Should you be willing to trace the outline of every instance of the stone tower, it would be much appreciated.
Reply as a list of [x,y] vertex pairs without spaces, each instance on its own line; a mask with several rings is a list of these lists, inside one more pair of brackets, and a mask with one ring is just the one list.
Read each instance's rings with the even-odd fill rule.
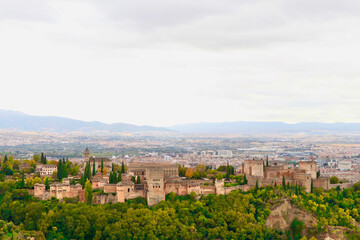
[[84,158],[85,162],[89,161],[90,153],[89,149],[88,148],[87,146],[84,152]]
[[264,164],[262,160],[245,160],[243,166],[243,172],[246,174],[250,176],[257,176],[264,177]]
[[146,178],[148,187],[147,196],[147,201],[149,206],[153,206],[163,200],[165,200],[164,179],[164,173],[162,168],[149,168],[147,169],[146,170]]

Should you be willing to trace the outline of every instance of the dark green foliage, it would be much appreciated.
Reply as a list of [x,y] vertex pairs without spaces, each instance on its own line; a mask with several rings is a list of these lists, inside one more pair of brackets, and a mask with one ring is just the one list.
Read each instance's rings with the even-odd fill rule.
[[349,239],[357,239],[358,233],[353,226],[353,220],[360,221],[360,217],[357,210],[360,202],[360,192],[352,188],[337,191],[333,189],[325,192],[315,189],[314,193],[306,193],[304,188],[297,185],[291,185],[285,191],[280,187],[256,187],[247,192],[234,191],[226,195],[213,195],[203,196],[198,200],[195,194],[181,196],[171,193],[166,196],[166,200],[150,208],[146,205],[146,200],[142,198],[133,199],[126,202],[100,205],[92,205],[90,196],[93,192],[88,182],[86,198],[89,204],[77,203],[72,200],[59,201],[55,199],[44,201],[35,200],[25,189],[15,189],[15,184],[11,180],[0,184],[0,219],[8,222],[12,222],[17,226],[21,224],[25,230],[32,230],[44,232],[46,239],[185,239],[261,239],[265,240],[290,239],[299,239],[305,227],[304,223],[296,219],[291,223],[290,231],[283,233],[265,227],[265,223],[270,213],[271,208],[285,198],[290,198],[291,202],[300,208],[310,212],[318,218],[318,228],[322,229],[326,225],[343,226],[353,228],[352,232],[348,234]]
[[248,183],[248,181],[246,177],[246,173],[245,175],[244,173],[243,182],[244,185]]
[[334,176],[330,178],[330,183],[333,184],[338,184],[339,182],[339,181],[338,177]]
[[267,155],[266,160],[266,166],[269,166],[268,157]]
[[232,174],[233,176],[235,171],[233,166],[229,165],[229,162],[227,161],[226,171],[226,175],[225,178],[229,179]]
[[58,165],[57,168],[58,168],[57,175],[59,181],[61,182],[62,180],[63,179],[68,177],[68,168],[67,170],[65,159],[63,158],[64,159],[59,159]]
[[109,183],[114,184],[118,183],[118,176],[117,172],[110,172],[109,179]]
[[282,182],[282,186],[285,191],[286,189],[286,185],[285,178],[283,175]]
[[20,184],[20,188],[25,188],[25,181],[24,172],[22,172],[22,176]]
[[96,173],[95,164],[95,160],[93,163],[93,168],[92,175],[94,176]]
[[86,182],[84,174],[81,175],[80,183],[84,189],[85,186],[85,182]]
[[140,176],[137,176],[136,184],[140,184],[141,183],[140,180]]
[[84,170],[84,177],[85,181],[91,178],[91,173],[90,164],[88,161],[87,163]]
[[132,180],[135,184],[136,181],[135,176],[132,176],[131,178],[131,182]]
[[101,159],[101,173],[103,173],[104,167],[103,159]]
[[40,162],[43,164],[47,164],[47,160],[45,155],[43,154],[45,153],[41,153]]
[[63,168],[62,164],[63,166],[63,164],[61,159],[60,158],[58,163],[57,170],[57,176],[59,181],[61,181],[63,177],[63,172],[62,174]]
[[48,176],[45,181],[45,186],[46,190],[49,190],[50,188]]
[[123,160],[122,162],[121,169],[121,173],[125,173],[125,166]]
[[296,240],[300,240],[300,239],[302,235],[301,234],[304,228],[305,228],[305,224],[301,221],[296,218],[292,221],[290,228],[293,236],[293,239]]
[[313,179],[311,179],[311,189],[310,191],[312,194],[314,190],[313,185]]
[[5,155],[3,163],[6,163],[8,161],[8,157],[9,156]]

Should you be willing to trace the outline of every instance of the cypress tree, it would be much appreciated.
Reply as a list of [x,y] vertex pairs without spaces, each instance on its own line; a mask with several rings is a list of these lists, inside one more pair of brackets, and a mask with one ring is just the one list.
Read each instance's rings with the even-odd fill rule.
[[40,162],[43,164],[47,164],[47,160],[45,155],[43,154],[45,153],[41,153]]
[[5,164],[8,160],[8,156],[6,155],[5,155],[3,164],[4,162]]
[[101,173],[103,173],[104,168],[103,159],[101,159]]
[[63,164],[63,178],[67,178],[68,176],[67,168],[65,164]]
[[45,184],[46,190],[49,190],[50,188],[48,177],[46,177]]
[[58,164],[58,169],[57,176],[59,181],[61,181],[63,176],[63,172],[61,171],[63,171],[63,167],[61,166],[63,166],[62,161],[60,158]]
[[84,177],[85,181],[91,178],[91,172],[90,165],[91,164],[87,163],[84,171]]
[[93,163],[93,168],[92,175],[94,176],[96,174],[95,165],[95,159]]
[[226,170],[227,170],[226,174],[226,178],[229,179],[230,177],[230,172],[229,163],[227,160],[227,165]]
[[277,186],[277,182],[275,181],[274,187],[276,188]]
[[140,184],[140,176],[137,176],[137,180],[136,183],[139,184]]
[[125,173],[125,166],[123,161],[122,160],[121,173]]
[[266,166],[269,166],[268,159],[268,155],[266,158]]
[[132,176],[131,178],[131,182],[132,180],[135,184],[136,181],[135,176]]
[[286,189],[286,185],[285,178],[283,175],[282,182],[282,186],[284,190]]
[[115,172],[111,172],[112,174],[112,183],[115,184],[117,183],[117,173]]
[[311,179],[311,187],[310,192],[313,193],[313,179]]
[[93,193],[92,186],[89,180],[87,180],[85,184],[85,195],[86,203],[90,205],[92,204]]
[[22,189],[25,188],[25,183],[24,176],[24,172],[22,172],[22,177],[21,181],[20,186]]
[[256,180],[255,189],[255,194],[257,192],[259,188],[258,184],[258,180]]
[[246,184],[248,183],[246,176],[246,174],[244,174],[243,183]]
[[80,183],[82,186],[83,187],[85,187],[85,178],[83,173],[81,176]]

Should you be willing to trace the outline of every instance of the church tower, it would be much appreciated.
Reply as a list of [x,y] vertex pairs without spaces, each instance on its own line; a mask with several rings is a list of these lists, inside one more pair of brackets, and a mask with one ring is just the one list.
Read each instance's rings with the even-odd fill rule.
[[89,161],[90,153],[89,149],[88,148],[87,146],[84,152],[84,158],[85,162]]

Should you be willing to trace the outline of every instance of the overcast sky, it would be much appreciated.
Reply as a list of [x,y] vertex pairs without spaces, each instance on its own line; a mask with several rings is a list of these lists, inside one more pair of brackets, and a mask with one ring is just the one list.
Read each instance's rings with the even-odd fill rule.
[[174,0],[90,1],[0,0],[0,108],[16,110],[35,115],[53,115],[85,120],[96,120],[109,123],[118,122],[164,126],[181,123],[229,121],[283,121],[291,123],[305,121],[336,122],[360,122],[360,1],[318,0],[314,1],[294,0],[242,0],[215,1],[211,0]]

